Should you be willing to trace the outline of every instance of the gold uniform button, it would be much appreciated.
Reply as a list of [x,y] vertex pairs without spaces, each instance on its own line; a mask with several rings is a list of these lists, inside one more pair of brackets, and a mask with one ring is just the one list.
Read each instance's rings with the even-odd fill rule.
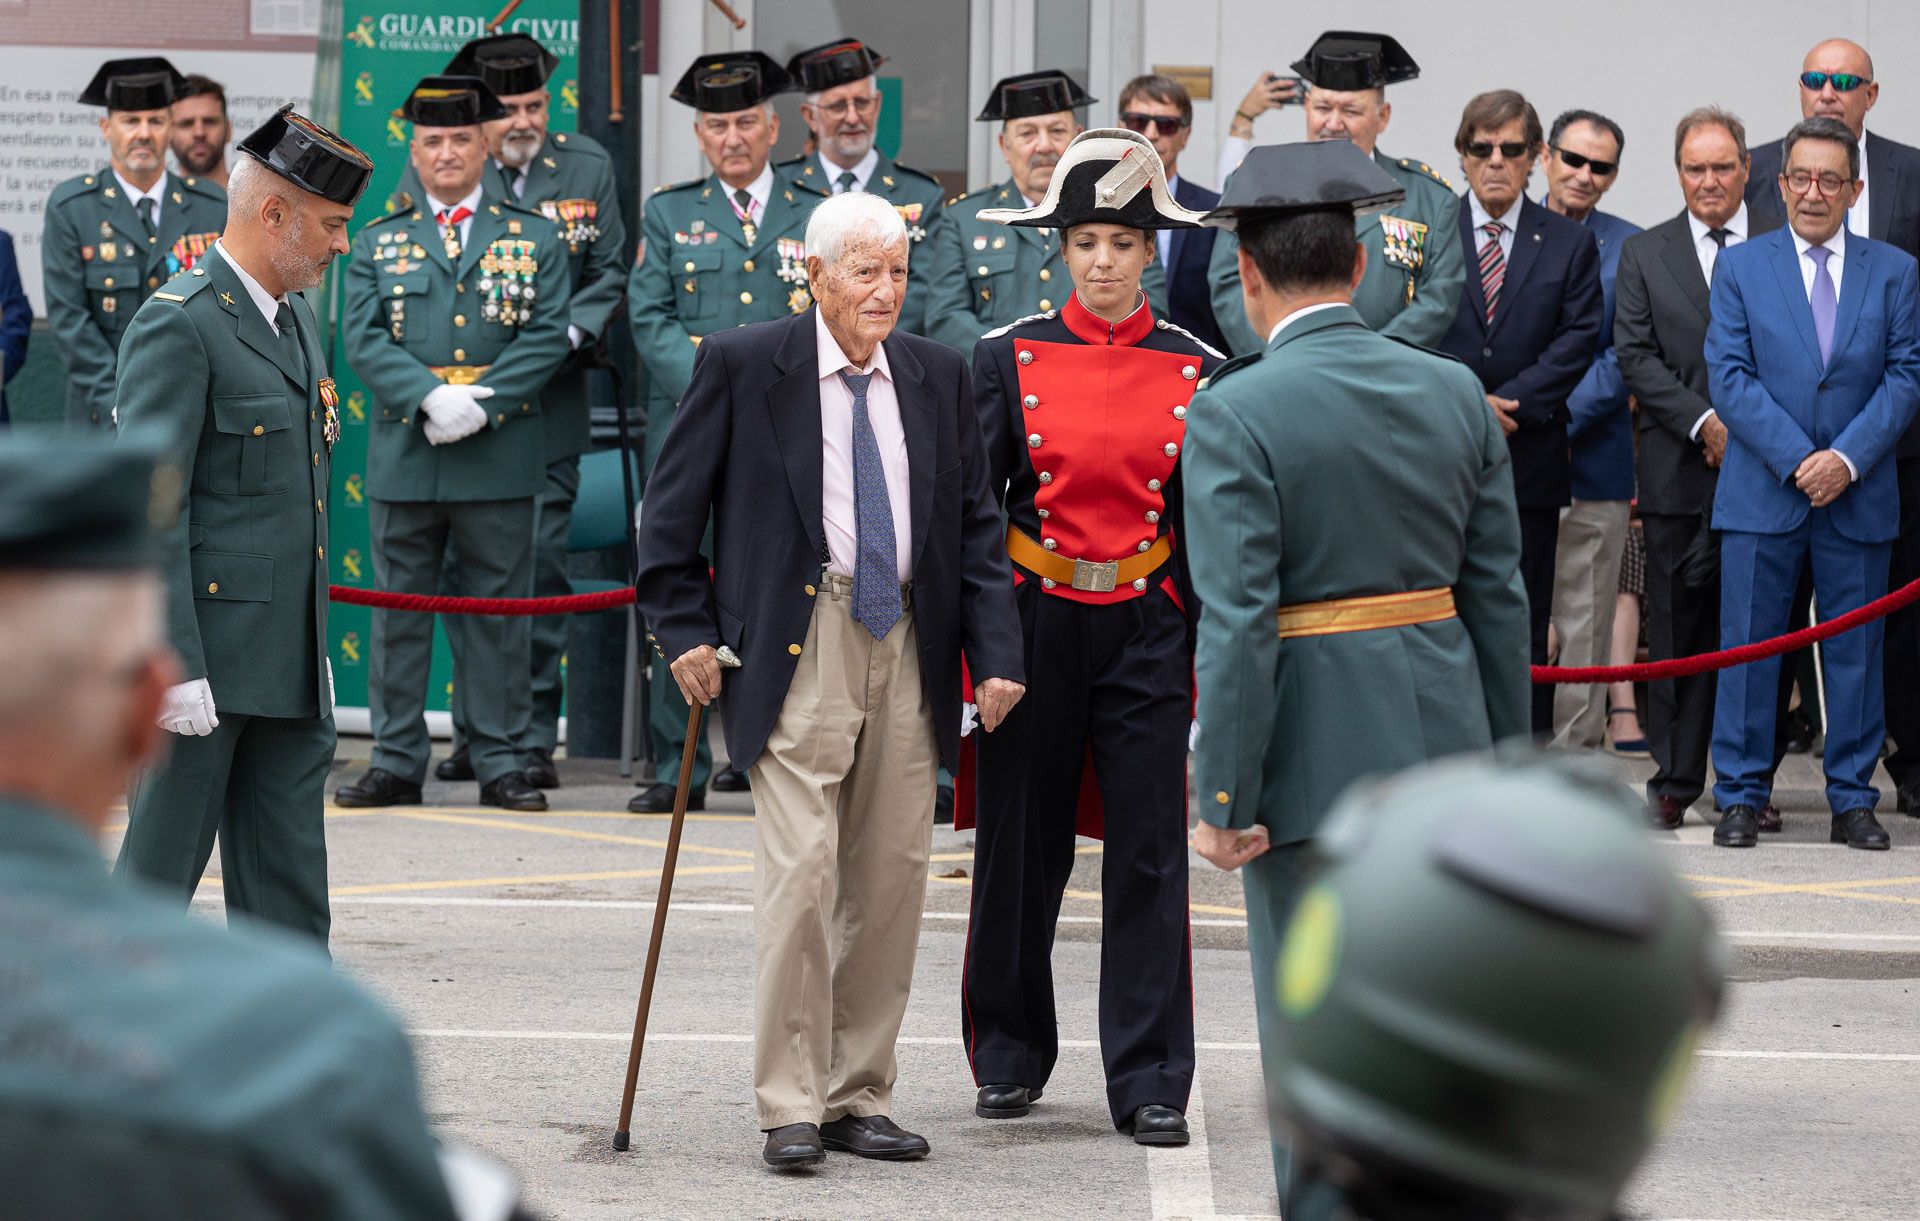
[[684,270],[687,272],[693,272],[695,269],[695,265],[691,260],[684,263]]
[[320,500],[316,500],[316,509],[318,513],[324,513],[324,503]]
[[257,437],[263,435],[265,430],[263,426],[257,425],[252,428],[252,435]]
[[453,319],[455,327],[464,327],[466,323],[465,315],[456,314]]
[[1042,268],[1039,273],[1039,278],[1043,283],[1051,280],[1051,273],[1049,269]]
[[219,586],[218,582],[210,582],[207,587],[207,592],[210,594],[217,594],[219,591]]
[[753,300],[751,292],[743,291],[739,298],[742,304],[751,304]]
[[811,584],[808,584],[803,587],[807,596],[817,596],[817,590],[815,586]]
[[397,284],[393,286],[392,295],[397,296],[404,295],[404,288],[400,285]]
[[112,277],[106,277],[104,280],[104,287],[111,289],[115,286],[115,279]]
[[989,270],[984,264],[978,267],[976,274],[982,277],[989,275]]
[[1222,805],[1226,805],[1230,803],[1230,796],[1225,790],[1216,792],[1215,799],[1216,803]]
[[456,285],[456,292],[459,293],[464,294],[466,290],[466,285],[464,283]]
[[312,454],[313,460],[313,464],[317,467],[319,459],[319,456],[317,452]]
[[318,559],[324,560],[325,556],[324,546],[316,547],[316,555]]
[[789,644],[788,651],[791,655],[798,656],[803,652],[801,644]]
[[1052,309],[1052,305],[1050,299],[1042,298],[1039,303],[1040,309],[1044,311]]
[[504,424],[505,414],[503,413],[497,413],[496,419],[497,423]]
[[464,362],[466,358],[466,354],[463,348],[455,348],[454,355],[456,361]]
[[756,268],[755,262],[751,259],[746,259],[743,264],[743,270],[748,273],[754,272]]
[[148,278],[148,288],[157,288],[160,283],[160,279],[156,276]]

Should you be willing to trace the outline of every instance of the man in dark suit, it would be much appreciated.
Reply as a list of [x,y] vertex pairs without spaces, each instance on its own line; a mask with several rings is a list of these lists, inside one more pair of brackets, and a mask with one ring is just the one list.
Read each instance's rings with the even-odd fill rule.
[[[1708,106],[1683,116],[1676,130],[1676,163],[1686,207],[1681,214],[1623,243],[1616,283],[1615,348],[1623,381],[1639,403],[1639,501],[1647,558],[1646,623],[1652,660],[1710,652],[1719,646],[1719,577],[1706,513],[1712,502],[1717,473],[1727,447],[1727,431],[1710,402],[1704,344],[1710,315],[1709,284],[1720,252],[1775,228],[1742,200],[1750,164],[1743,123],[1729,112]],[[1656,827],[1674,830],[1704,791],[1716,678],[1705,674],[1650,684],[1646,729],[1656,771],[1647,784],[1648,809]],[[1763,802],[1759,820],[1761,830],[1779,830],[1779,812]]]
[[[1460,207],[1459,236],[1469,270],[1453,323],[1438,346],[1475,370],[1510,445],[1523,548],[1522,571],[1529,599],[1533,663],[1545,663],[1560,509],[1571,502],[1568,399],[1589,368],[1599,344],[1604,308],[1596,240],[1588,228],[1526,200],[1525,187],[1546,140],[1536,110],[1519,92],[1499,90],[1478,95],[1466,105],[1454,142],[1470,185]],[[1552,729],[1553,687],[1540,684],[1533,692],[1533,728],[1540,735]]]
[[[881,197],[850,191],[819,204],[806,227],[807,275],[816,306],[790,318],[708,334],[646,489],[639,539],[639,602],[685,699],[708,704],[724,691],[729,758],[750,770],[757,846],[756,1100],[766,1162],[781,1168],[819,1163],[827,1146],[886,1161],[925,1156],[928,1142],[891,1122],[894,1050],[909,993],[925,891],[938,765],[957,763],[964,647],[982,729],[992,732],[1024,691],[1021,637],[1010,571],[964,358],[943,344],[894,330],[907,282],[908,236],[899,212]],[[712,517],[712,567],[701,542]]]
[[22,285],[11,235],[0,229],[0,424],[8,423],[9,415],[4,389],[5,382],[15,376],[25,362],[33,314],[31,303]]
[[[1781,190],[1789,226],[1723,253],[1714,275],[1706,350],[1712,401],[1730,436],[1714,500],[1714,524],[1722,533],[1721,645],[1734,648],[1784,630],[1800,575],[1810,564],[1818,605],[1831,618],[1883,595],[1901,510],[1895,472],[1886,461],[1920,405],[1920,268],[1903,250],[1845,231],[1845,215],[1858,198],[1859,148],[1852,131],[1837,119],[1814,117],[1795,126],[1782,142]],[[1823,650],[1828,713],[1825,761],[1832,841],[1859,848],[1886,849],[1890,841],[1872,813],[1879,796],[1871,781],[1885,733],[1882,699],[1882,626],[1875,621],[1830,640]],[[1777,658],[1719,673],[1712,748],[1716,799],[1725,812],[1713,838],[1721,846],[1744,847],[1757,843],[1757,806],[1768,797]]]
[[[1203,214],[1217,205],[1220,195],[1179,175],[1177,162],[1190,137],[1193,117],[1192,99],[1183,84],[1169,76],[1155,73],[1134,77],[1122,90],[1119,102],[1119,124],[1150,139],[1164,166],[1169,190],[1180,207]],[[1155,252],[1167,278],[1169,302],[1167,317],[1210,347],[1224,351],[1227,345],[1215,320],[1210,297],[1208,269],[1218,229],[1208,228],[1160,229]]]

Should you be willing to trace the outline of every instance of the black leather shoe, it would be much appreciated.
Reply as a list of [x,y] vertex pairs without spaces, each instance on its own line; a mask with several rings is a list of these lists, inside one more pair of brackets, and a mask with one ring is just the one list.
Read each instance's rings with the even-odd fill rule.
[[828,1149],[853,1153],[864,1158],[893,1161],[915,1160],[929,1155],[930,1147],[926,1138],[899,1128],[888,1116],[848,1116],[821,1125],[818,1131],[821,1142]]
[[1666,795],[1662,795],[1655,798],[1648,806],[1649,823],[1657,830],[1677,830],[1683,823],[1687,806],[1674,797]]
[[[629,801],[627,809],[635,813],[670,813],[673,808],[676,790],[673,784],[656,783],[642,790]],[[687,809],[693,811],[704,810],[704,790],[692,789],[689,793]]]
[[711,777],[709,785],[713,791],[730,793],[750,791],[750,780],[746,773],[729,766],[715,771]]
[[1896,786],[1896,810],[1920,818],[1920,779]]
[[1173,1107],[1157,1104],[1146,1104],[1137,1109],[1127,1126],[1136,1144],[1154,1146],[1186,1146],[1189,1142],[1189,1128],[1183,1113]]
[[435,766],[434,774],[437,779],[451,782],[470,781],[476,778],[472,767],[468,748],[463,744],[456,749],[453,754]]
[[1890,837],[1875,817],[1872,809],[1858,808],[1834,815],[1829,840],[1834,843],[1844,843],[1851,848],[1871,850],[1887,850],[1890,846]]
[[1030,1089],[1021,1085],[998,1084],[979,1087],[976,1101],[976,1115],[983,1118],[996,1119],[1008,1119],[1026,1116],[1031,1110],[1032,1103],[1041,1098],[1043,1091],[1038,1088]]
[[820,1128],[812,1123],[799,1123],[778,1127],[767,1132],[762,1158],[770,1165],[779,1169],[794,1169],[818,1165],[826,1159]]
[[1785,751],[1792,754],[1806,754],[1812,751],[1816,736],[1810,717],[1803,708],[1795,708],[1787,713],[1785,728]]
[[535,748],[529,751],[523,771],[528,781],[534,788],[544,790],[557,789],[560,785],[557,769],[550,752],[543,748]]
[[954,821],[954,792],[952,786],[943,784],[937,787],[934,820],[935,825],[952,825]]
[[422,804],[422,790],[420,784],[408,781],[384,769],[372,767],[363,777],[336,790],[334,800],[337,806],[359,808]]
[[1783,828],[1783,821],[1781,813],[1777,806],[1769,801],[1762,806],[1756,816],[1757,829],[1763,833],[1780,833]]
[[1755,846],[1758,840],[1758,820],[1755,808],[1744,803],[1727,808],[1715,829],[1712,839],[1716,846],[1743,848]]
[[543,794],[529,782],[525,774],[521,772],[509,772],[482,786],[479,797],[483,804],[515,811],[544,811],[549,807]]

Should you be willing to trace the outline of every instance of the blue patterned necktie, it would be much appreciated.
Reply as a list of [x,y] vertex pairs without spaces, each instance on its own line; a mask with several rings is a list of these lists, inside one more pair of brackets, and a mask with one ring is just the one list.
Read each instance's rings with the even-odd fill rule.
[[1824,246],[1810,246],[1806,256],[1815,263],[1815,271],[1809,295],[1809,300],[1820,357],[1823,367],[1830,361],[1837,310],[1837,294],[1828,266],[1831,249]]
[[866,628],[876,641],[884,638],[902,616],[897,548],[892,508],[879,446],[868,411],[867,390],[874,374],[857,375],[843,371],[838,374],[853,397],[852,442],[856,552],[851,618]]

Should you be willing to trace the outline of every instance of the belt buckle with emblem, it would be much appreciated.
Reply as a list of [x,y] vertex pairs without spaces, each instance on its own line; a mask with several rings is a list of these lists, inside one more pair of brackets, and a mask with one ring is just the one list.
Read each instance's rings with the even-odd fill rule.
[[1117,582],[1118,560],[1098,563],[1075,558],[1071,587],[1078,591],[1103,593],[1115,591]]

